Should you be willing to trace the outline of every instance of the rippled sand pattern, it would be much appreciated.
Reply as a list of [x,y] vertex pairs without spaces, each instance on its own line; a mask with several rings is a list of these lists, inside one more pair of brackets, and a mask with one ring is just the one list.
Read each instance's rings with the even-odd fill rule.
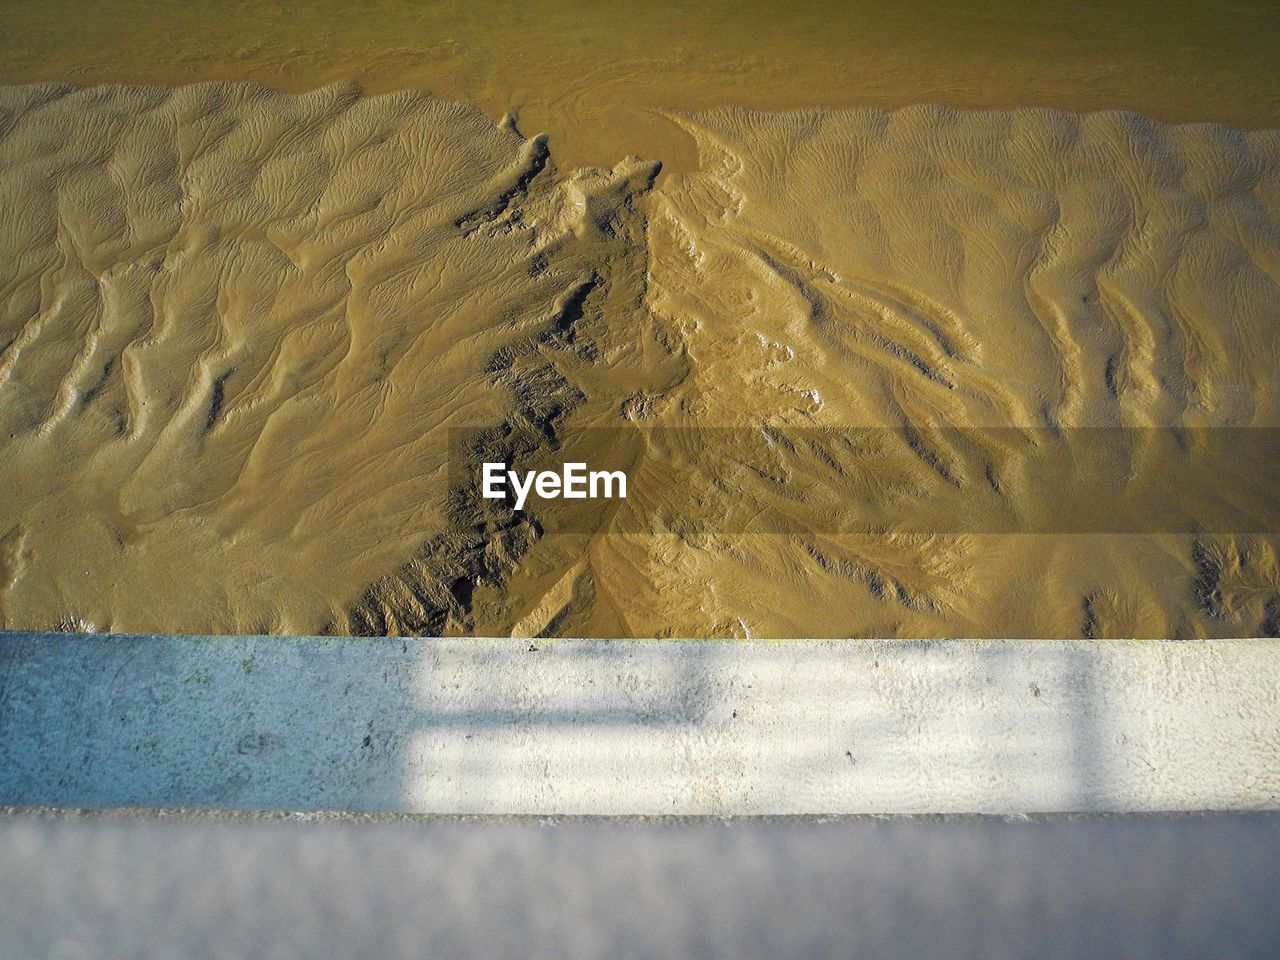
[[[654,281],[650,300],[692,357],[689,376],[663,399],[670,422],[807,426],[1029,427],[1072,436],[1081,427],[1242,427],[1280,424],[1280,231],[1280,133],[1244,133],[1221,126],[1165,126],[1129,113],[1074,115],[1045,110],[969,114],[930,107],[899,110],[775,114],[730,110],[682,118],[702,149],[703,171],[677,178],[656,197],[650,228]],[[637,565],[653,588],[645,603],[629,605],[626,629],[643,635],[675,622],[687,633],[778,635],[1205,635],[1275,631],[1280,607],[1276,538],[1074,535],[833,537],[740,536],[699,542],[640,540],[600,567],[614,597],[628,595],[615,572]],[[956,487],[994,486],[997,501],[1030,518],[1072,491],[1070,472],[1041,487],[997,474],[938,449],[941,463],[904,446],[874,476],[836,468],[837,448],[786,451],[773,478],[741,478],[747,503],[764,503],[824,475],[864,503],[883,498],[890,480],[924,481],[952,462]],[[1135,476],[1135,497],[1156,478]]]
[[[521,366],[522,405],[537,414],[571,405],[572,387],[545,357],[556,345],[539,345],[563,299],[609,263],[611,242],[587,225],[593,203],[617,204],[653,174],[643,164],[561,180],[550,174],[545,143],[499,128],[472,108],[407,94],[365,99],[342,87],[295,98],[248,86],[208,85],[184,89],[13,87],[0,92],[0,265],[3,294],[0,351],[0,533],[4,538],[3,623],[134,629],[309,632],[346,628],[349,609],[368,584],[443,536],[450,564],[479,536],[446,513],[447,430],[454,425],[500,423],[516,409],[494,357],[515,357]],[[433,627],[442,628],[454,599],[446,582],[421,587]],[[481,546],[491,552],[522,535],[517,523]]]
[[[882,636],[1240,635],[1280,630],[1277,540],[1189,535],[764,534],[713,532],[717,503],[688,505],[660,483],[662,458],[683,460],[679,444],[656,453],[656,475],[588,532],[545,535],[559,506],[522,515],[450,488],[448,444],[452,427],[480,431],[464,455],[472,461],[547,456],[589,427],[912,427],[921,437],[886,452],[883,474],[860,475],[838,449],[786,446],[772,475],[743,470],[725,494],[786,512],[805,483],[837,483],[854,502],[895,482],[985,485],[1001,507],[1033,515],[1059,493],[1001,473],[997,456],[951,457],[928,440],[936,428],[1280,427],[1280,132],[1163,125],[1132,113],[960,112],[929,108],[771,113],[734,109],[670,116],[698,145],[697,165],[655,183],[657,164],[630,157],[613,168],[561,168],[544,138],[529,138],[467,106],[407,93],[365,97],[352,86],[297,96],[229,83],[176,88],[9,86],[0,90],[0,626],[227,633],[262,632]],[[664,503],[703,523],[698,531],[623,522],[662,514]]]

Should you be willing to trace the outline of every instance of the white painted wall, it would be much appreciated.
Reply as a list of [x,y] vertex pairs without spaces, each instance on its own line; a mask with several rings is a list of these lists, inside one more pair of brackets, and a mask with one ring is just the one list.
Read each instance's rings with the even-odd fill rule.
[[1280,809],[1280,641],[1065,641],[569,641],[118,637],[0,634],[0,804],[105,808],[123,806],[510,814],[788,814]]

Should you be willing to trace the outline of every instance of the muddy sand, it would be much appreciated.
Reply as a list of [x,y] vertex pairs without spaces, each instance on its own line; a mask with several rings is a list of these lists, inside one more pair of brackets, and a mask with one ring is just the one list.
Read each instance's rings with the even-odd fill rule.
[[[639,636],[1227,636],[1280,633],[1280,364],[1280,132],[1280,10],[1258,2],[876,3],[642,5],[298,0],[257,8],[229,0],[182,8],[144,1],[12,0],[0,42],[0,339],[0,627],[130,631]],[[522,511],[477,495],[481,462],[535,469],[575,461],[630,472],[626,501],[534,500]]]
[[[667,111],[661,119],[696,146],[695,162],[660,173],[659,157],[633,155],[604,168],[564,162],[549,139],[428,93],[371,94],[349,83],[295,95],[252,84],[220,82],[178,86],[31,84],[0,88],[0,625],[9,628],[220,633],[449,633],[620,636],[1232,636],[1280,630],[1280,583],[1271,470],[1280,420],[1280,131],[1162,122],[1132,112],[960,111],[945,108]],[[570,449],[607,460],[619,434],[632,438],[633,494],[610,505],[535,504],[525,511],[475,497],[466,477],[485,459],[552,463]],[[1094,477],[1098,430],[1126,439]],[[1142,513],[1164,491],[1182,491],[1158,517]],[[1046,450],[1052,470],[1026,467]]]

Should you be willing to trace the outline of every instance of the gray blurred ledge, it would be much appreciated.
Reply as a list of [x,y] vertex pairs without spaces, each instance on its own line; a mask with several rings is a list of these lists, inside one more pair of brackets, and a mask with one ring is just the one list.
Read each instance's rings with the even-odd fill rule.
[[0,633],[0,805],[100,809],[127,807],[466,814],[729,815],[1092,812],[1280,809],[1280,641],[646,641],[110,636]]
[[0,858],[7,882],[0,903],[0,957],[80,960],[364,958],[418,960],[423,957],[540,960],[652,960],[656,958],[950,960],[1274,960],[1280,940],[1280,815],[1268,813],[1155,816],[662,819],[560,818],[461,818],[310,814],[168,814],[6,815],[0,810]]

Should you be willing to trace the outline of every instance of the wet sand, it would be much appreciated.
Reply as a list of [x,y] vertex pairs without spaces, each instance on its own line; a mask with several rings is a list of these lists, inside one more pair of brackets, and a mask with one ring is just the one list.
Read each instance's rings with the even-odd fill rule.
[[786,4],[716,0],[699,4],[633,3],[620,0],[522,3],[294,0],[263,6],[227,0],[184,6],[148,0],[89,5],[80,0],[10,0],[0,44],[0,82],[143,83],[170,86],[205,81],[255,81],[298,94],[332,83],[357,82],[368,94],[411,89],[474,104],[494,119],[516,111],[528,131],[548,133],[562,164],[611,165],[632,152],[659,159],[671,170],[690,170],[698,157],[693,144],[661,116],[667,111],[738,106],[778,111],[814,107],[897,107],[931,102],[969,110],[1048,106],[1074,112],[1124,108],[1167,122],[1219,122],[1250,130],[1280,126],[1280,8],[1257,0],[1226,5],[1193,0],[1039,2],[988,0],[977,2],[838,0]]
[[[1270,14],[1169,17],[1145,34],[1121,15],[1098,44],[1084,22],[1068,55],[1054,17],[991,10],[913,28],[908,47],[931,65],[882,69],[911,14],[796,14],[755,44],[769,22],[746,7],[733,44],[708,17],[690,15],[675,52],[652,39],[673,26],[645,11],[573,33],[557,18],[500,21],[453,13],[431,32],[420,14],[283,17],[251,44],[243,17],[222,29],[166,12],[159,33],[124,30],[91,48],[98,15],[59,18],[56,4],[18,18],[23,46],[0,79],[57,81],[0,87],[0,627],[210,633],[416,633],[619,636],[1238,636],[1280,632],[1280,566],[1266,489],[1225,485],[1243,526],[1178,525],[1147,532],[1046,532],[1036,519],[1081,490],[1086,429],[1141,428],[1183,444],[1174,460],[1135,459],[1118,466],[1116,496],[1138,509],[1149,492],[1213,470],[1212,446],[1186,441],[1187,431],[1280,427],[1280,140],[1260,45]],[[576,505],[540,504],[524,512],[477,498],[450,474],[489,459],[541,464],[624,428],[684,431],[688,441],[646,449],[632,498],[563,522]],[[675,484],[704,428],[764,429],[770,464],[743,449],[716,496],[696,500]],[[968,497],[966,523],[852,532],[816,518],[831,501],[867,512],[895,502],[912,517],[950,491]],[[989,429],[1048,433],[1066,465],[1046,484],[989,442]],[[797,443],[798,431],[910,430],[868,455],[838,442]],[[1001,83],[977,89],[973,37],[1009,37],[1026,42],[981,45]],[[785,535],[724,518],[745,503],[785,522]]]

